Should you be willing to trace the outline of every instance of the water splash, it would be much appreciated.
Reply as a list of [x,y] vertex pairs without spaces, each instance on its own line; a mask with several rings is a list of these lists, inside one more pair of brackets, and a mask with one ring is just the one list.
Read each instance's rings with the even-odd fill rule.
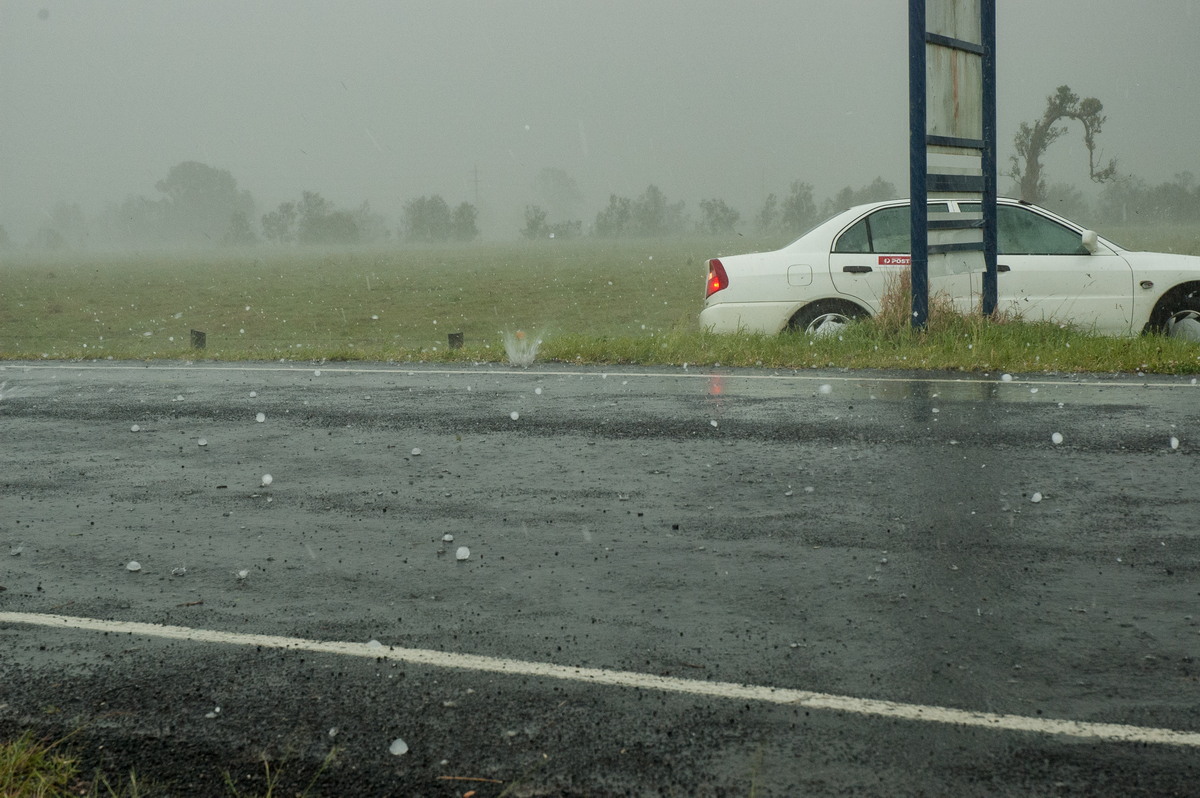
[[515,333],[505,332],[503,338],[505,351],[510,364],[526,368],[533,364],[542,341],[539,336],[527,334],[518,329]]

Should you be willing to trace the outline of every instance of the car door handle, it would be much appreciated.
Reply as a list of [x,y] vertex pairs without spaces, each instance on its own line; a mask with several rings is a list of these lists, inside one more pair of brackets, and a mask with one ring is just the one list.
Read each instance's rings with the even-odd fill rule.
[[866,266],[844,266],[842,270],[846,273],[857,274],[871,273],[873,268]]
[[1011,271],[1010,266],[1003,264],[997,264],[997,272],[1007,272]]

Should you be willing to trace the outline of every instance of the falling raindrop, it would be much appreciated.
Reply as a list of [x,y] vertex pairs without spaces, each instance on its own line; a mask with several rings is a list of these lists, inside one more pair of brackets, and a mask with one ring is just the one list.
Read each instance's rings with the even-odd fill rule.
[[447,533],[442,536],[442,542],[453,542],[454,538],[452,534]]
[[710,425],[715,428],[719,426],[717,420],[713,419],[714,420],[710,420]]
[[314,376],[319,377],[320,377],[322,373],[321,370],[317,369],[318,370],[314,370]]
[[135,424],[131,426],[131,432],[135,433],[140,431],[140,426],[136,424]]
[[248,394],[250,398],[256,398],[258,395],[256,391],[252,391]]
[[206,438],[199,438],[197,442],[198,446],[203,447],[207,446],[208,443]]
[[456,560],[461,561],[466,561],[470,556],[470,552],[469,548],[465,546],[462,546],[457,549],[456,554]]
[[261,423],[265,422],[266,417],[264,413],[260,412],[257,413],[255,418],[256,422]]
[[262,476],[261,485],[264,487],[270,486],[273,482],[273,478],[271,474],[267,473]]
[[1008,373],[1004,373],[1001,377],[1001,381],[1005,382],[1009,382],[1013,381],[1013,376]]
[[827,395],[832,393],[832,386],[829,384],[822,384],[819,388],[819,392],[822,394]]
[[540,387],[536,387],[534,391],[535,395],[541,395],[543,391],[544,390]]
[[1051,437],[1052,442],[1055,444],[1061,444],[1064,439],[1061,433],[1057,432],[1054,432]]
[[374,650],[378,650],[383,648],[383,644],[376,639],[370,639],[366,645],[368,649]]
[[510,413],[510,418],[515,421],[519,419],[520,415],[517,411],[514,411]]
[[1031,497],[1031,502],[1038,503],[1042,501],[1043,497],[1040,492],[1034,492]]
[[418,447],[414,447],[411,451],[411,455],[414,456],[419,456],[422,454],[422,450]]
[[406,742],[402,738],[397,738],[389,745],[389,752],[394,755],[399,756],[403,755],[408,752],[409,748]]
[[249,569],[243,569],[236,572],[236,577],[240,580],[244,580],[248,577],[249,573]]
[[133,572],[137,572],[141,570],[141,566],[139,562],[135,560],[129,561],[126,566],[126,570]]
[[1170,439],[1170,446],[1172,450],[1177,450],[1179,447],[1179,438],[1172,436]]

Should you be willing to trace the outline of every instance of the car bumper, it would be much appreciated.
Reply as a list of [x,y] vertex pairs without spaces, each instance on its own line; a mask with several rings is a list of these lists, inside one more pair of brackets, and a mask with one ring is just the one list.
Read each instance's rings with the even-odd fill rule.
[[795,303],[754,302],[752,303],[722,303],[706,306],[699,314],[700,327],[716,333],[735,333],[739,332],[752,333],[775,334],[783,329],[795,310]]

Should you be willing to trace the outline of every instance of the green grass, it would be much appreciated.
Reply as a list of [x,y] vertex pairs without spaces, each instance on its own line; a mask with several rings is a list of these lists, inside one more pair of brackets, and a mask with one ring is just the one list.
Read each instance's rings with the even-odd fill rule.
[[114,785],[100,772],[89,778],[81,776],[79,762],[64,745],[70,736],[54,741],[39,740],[29,731],[12,740],[0,743],[0,796],[7,798],[76,798],[81,795],[90,798],[137,798],[147,794],[145,785],[132,771],[127,780]]
[[[170,790],[148,784],[132,771],[126,779],[115,782],[99,771],[90,777],[82,776],[79,762],[67,745],[71,734],[59,740],[49,741],[39,739],[27,731],[15,739],[0,742],[0,797],[11,798],[138,798],[144,796],[169,794]],[[285,790],[280,784],[287,759],[274,766],[264,753],[262,761],[264,792],[242,792],[229,772],[224,773],[225,790],[230,798],[280,798]],[[320,778],[336,759],[337,749],[331,749],[302,790],[288,793],[303,798],[313,795]]]
[[[1153,336],[1127,339],[1092,336],[1046,324],[998,323],[956,316],[916,334],[904,325],[877,320],[848,327],[840,337],[813,340],[802,336],[710,335],[697,329],[708,256],[774,248],[783,242],[740,239],[615,242],[584,240],[363,251],[262,250],[240,253],[35,258],[10,254],[0,261],[0,359],[171,359],[423,362],[504,362],[503,334],[521,330],[544,341],[538,359],[573,363],[667,365],[944,369],[965,371],[1197,373],[1200,369],[1197,347]],[[1126,246],[1200,254],[1200,235],[1181,228],[1130,228],[1111,231]],[[467,344],[461,350],[448,350],[447,334],[461,331]],[[191,349],[190,330],[206,332],[206,349]]]
[[74,794],[70,791],[77,781],[78,767],[75,760],[57,750],[57,743],[48,744],[35,739],[32,733],[27,732],[14,740],[0,746],[0,795],[16,798],[53,798]]

